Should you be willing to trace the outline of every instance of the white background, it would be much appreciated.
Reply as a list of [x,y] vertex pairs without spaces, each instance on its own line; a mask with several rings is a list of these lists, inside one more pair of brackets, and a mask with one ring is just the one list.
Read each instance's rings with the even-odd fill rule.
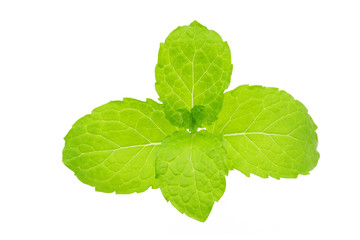
[[[355,0],[249,1],[188,1],[184,0],[172,1],[94,1],[88,0],[30,1],[2,0],[0,4],[0,139],[1,143],[0,160],[0,239],[246,239],[360,239],[360,176],[359,138],[360,35],[360,2]],[[233,170],[227,178],[226,192],[204,224],[179,214],[162,196],[160,190],[149,190],[143,194],[118,195],[95,192],[93,188],[83,184],[62,163],[63,138],[76,120],[103,103],[125,97],[158,99],[154,87],[154,72],[159,44],[177,25],[186,25],[195,20],[218,32],[230,44],[234,67],[230,90],[241,84],[258,84],[277,87],[285,90],[304,103],[318,126],[320,162],[310,175],[288,180],[262,179],[253,175],[249,178]]]

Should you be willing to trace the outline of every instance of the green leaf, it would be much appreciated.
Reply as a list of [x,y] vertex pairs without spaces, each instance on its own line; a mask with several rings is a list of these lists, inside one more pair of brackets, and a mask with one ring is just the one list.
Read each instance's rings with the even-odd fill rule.
[[63,163],[72,170],[79,179],[84,183],[95,187],[96,191],[123,193],[142,192],[146,190],[151,186],[156,187],[157,183],[155,179],[155,153],[164,137],[170,134],[176,130],[169,122],[166,118],[161,105],[149,99],[145,103],[134,99],[125,99],[122,101],[112,101],[93,110],[91,114],[85,116],[76,122],[65,138],[65,146],[63,152]]
[[191,134],[185,131],[179,131],[168,137],[165,138],[158,150],[156,158],[156,175],[159,179],[160,188],[166,200],[171,202],[173,206],[181,212],[196,220],[204,222],[209,215],[215,201],[219,201],[225,190],[225,176],[228,172],[225,160],[226,158],[226,153],[221,136],[202,131]]
[[317,127],[310,116],[305,106],[284,91],[280,91],[275,88],[268,88],[260,86],[254,86],[242,85],[232,91],[226,93],[225,96],[223,109],[217,120],[208,130],[218,134],[223,134],[228,154],[228,164],[248,176],[252,173],[261,177],[288,178],[295,178],[299,174],[308,174],[317,164],[319,158],[319,154],[316,149],[318,141],[316,131]]
[[[202,127],[205,123],[209,124],[214,121],[222,106],[224,90],[228,87],[232,71],[231,56],[229,47],[215,31],[209,30],[204,26],[195,21],[188,26],[179,27],[169,34],[165,42],[161,44],[158,57],[158,63],[155,70],[156,76],[156,89],[165,107],[165,112],[168,118],[174,125],[188,129],[196,130],[198,127]],[[194,107],[198,107],[195,111],[191,111]],[[201,110],[201,114],[199,116],[199,110]]]

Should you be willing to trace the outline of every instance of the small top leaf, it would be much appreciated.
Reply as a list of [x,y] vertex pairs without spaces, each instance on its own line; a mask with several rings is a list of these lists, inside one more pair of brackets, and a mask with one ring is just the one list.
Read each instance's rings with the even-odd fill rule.
[[155,179],[155,152],[164,137],[174,132],[176,128],[170,124],[166,118],[161,105],[149,99],[145,102],[140,101],[133,99],[125,99],[122,101],[112,101],[97,108],[90,114],[83,117],[76,122],[65,138],[65,146],[63,152],[63,161],[66,166],[73,170],[76,176],[84,183],[95,187],[96,191],[122,193],[143,192],[151,186],[156,186],[157,182]]
[[164,139],[158,150],[156,158],[156,175],[159,179],[160,188],[166,200],[171,202],[173,206],[183,213],[199,221],[205,221],[209,215],[215,201],[219,201],[225,190],[225,176],[228,171],[226,164],[226,154],[223,141],[221,136],[202,131],[191,134],[185,131],[179,131]]
[[188,26],[179,27],[169,34],[165,42],[161,44],[158,57],[158,63],[155,70],[156,80],[156,89],[164,105],[166,114],[171,123],[177,126],[195,130],[205,124],[209,124],[216,120],[217,115],[221,109],[223,100],[223,92],[229,85],[232,71],[231,56],[229,47],[215,31],[209,30],[198,22],[195,21]]
[[275,88],[243,85],[225,94],[224,105],[223,109],[217,120],[209,129],[211,132],[223,134],[228,154],[228,164],[242,172],[248,176],[252,173],[261,177],[288,178],[295,178],[299,174],[308,174],[317,164],[319,158],[319,154],[316,149],[318,141],[316,131],[316,126],[309,114],[305,106],[284,91],[280,91]]

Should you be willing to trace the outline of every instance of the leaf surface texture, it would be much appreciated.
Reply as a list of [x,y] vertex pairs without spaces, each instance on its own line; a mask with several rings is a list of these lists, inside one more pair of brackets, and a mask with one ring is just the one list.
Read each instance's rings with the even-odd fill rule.
[[156,76],[156,89],[165,107],[165,112],[169,120],[176,126],[187,128],[193,128],[200,127],[205,123],[209,124],[215,120],[222,107],[223,95],[224,90],[229,86],[232,71],[231,56],[229,47],[215,31],[209,30],[204,26],[195,21],[188,26],[179,27],[169,34],[165,42],[161,44],[158,57],[158,63],[155,70]]
[[156,173],[159,180],[160,188],[166,200],[171,202],[173,206],[183,213],[199,221],[205,221],[209,215],[215,201],[219,201],[225,190],[225,176],[228,172],[226,164],[226,154],[223,141],[220,136],[203,131],[194,134],[190,134],[185,131],[179,131],[170,136],[165,139],[158,151],[156,161]]
[[93,110],[91,114],[85,116],[76,122],[65,138],[65,147],[63,151],[63,161],[67,167],[74,171],[75,175],[84,183],[95,187],[96,191],[123,193],[142,192],[146,190],[151,186],[156,187],[158,182],[155,179],[155,153],[161,142],[165,137],[177,129],[169,123],[166,118],[161,105],[149,99],[145,102],[140,101],[133,99],[125,99],[122,101],[112,101]]
[[228,155],[228,164],[248,176],[252,173],[261,177],[288,178],[295,178],[299,174],[308,174],[317,164],[319,158],[319,154],[316,149],[318,141],[316,131],[316,126],[304,105],[285,92],[274,88],[243,85],[225,94],[224,105],[223,109],[217,121],[208,129],[212,132],[223,135]]

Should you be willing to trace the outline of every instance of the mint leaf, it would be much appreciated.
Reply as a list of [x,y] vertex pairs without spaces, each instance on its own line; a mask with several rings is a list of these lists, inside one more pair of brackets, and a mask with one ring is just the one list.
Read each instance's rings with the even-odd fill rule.
[[165,138],[158,150],[156,158],[156,174],[159,179],[160,188],[166,200],[171,202],[173,206],[181,212],[199,221],[205,221],[209,215],[215,201],[219,201],[225,190],[225,176],[228,171],[225,162],[226,154],[223,142],[221,137],[204,131],[191,134],[185,131],[179,131],[168,137]]
[[[66,136],[63,157],[64,164],[72,170],[81,182],[95,187],[96,191],[123,193],[143,192],[150,187],[160,188],[166,200],[171,202],[176,209],[194,219],[204,222],[209,215],[215,201],[219,201],[225,190],[225,177],[230,169],[237,169],[249,177],[251,173],[261,177],[294,178],[301,174],[307,174],[317,165],[319,154],[316,149],[318,141],[316,132],[317,128],[304,105],[287,93],[276,88],[243,85],[224,94],[229,84],[232,71],[230,50],[228,46],[217,33],[194,21],[189,26],[177,27],[160,46],[157,65],[155,70],[156,78],[155,87],[163,106],[149,99],[145,102],[127,98],[122,101],[114,101],[97,108],[90,114],[78,120]],[[198,130],[204,127],[208,130]]]
[[92,113],[83,117],[76,122],[65,138],[65,147],[63,151],[63,161],[66,166],[70,168],[83,183],[94,186],[97,191],[123,193],[142,192],[146,190],[151,186],[156,186],[155,173],[155,153],[164,137],[170,134],[176,130],[168,121],[165,117],[161,105],[149,99],[145,102],[127,98],[122,101],[112,101],[95,109]]
[[[232,71],[231,56],[229,47],[215,31],[209,30],[204,26],[195,21],[188,26],[179,27],[169,34],[165,42],[161,44],[158,57],[158,63],[155,70],[156,76],[156,89],[165,108],[165,112],[171,123],[177,126],[192,130],[202,127],[205,123],[209,124],[215,120],[222,107],[223,93],[230,83],[230,78]],[[197,107],[194,114],[193,108]],[[201,114],[198,113],[201,108]]]
[[228,154],[228,159],[233,168],[237,169],[248,176],[252,173],[261,177],[288,178],[295,178],[299,174],[308,174],[317,164],[319,158],[319,154],[316,149],[318,141],[316,132],[315,131],[317,127],[308,113],[306,107],[284,91],[280,91],[275,88],[268,88],[260,86],[254,86],[242,85],[232,91],[226,93],[225,96],[223,109],[216,122],[209,128],[211,132],[223,134]]

